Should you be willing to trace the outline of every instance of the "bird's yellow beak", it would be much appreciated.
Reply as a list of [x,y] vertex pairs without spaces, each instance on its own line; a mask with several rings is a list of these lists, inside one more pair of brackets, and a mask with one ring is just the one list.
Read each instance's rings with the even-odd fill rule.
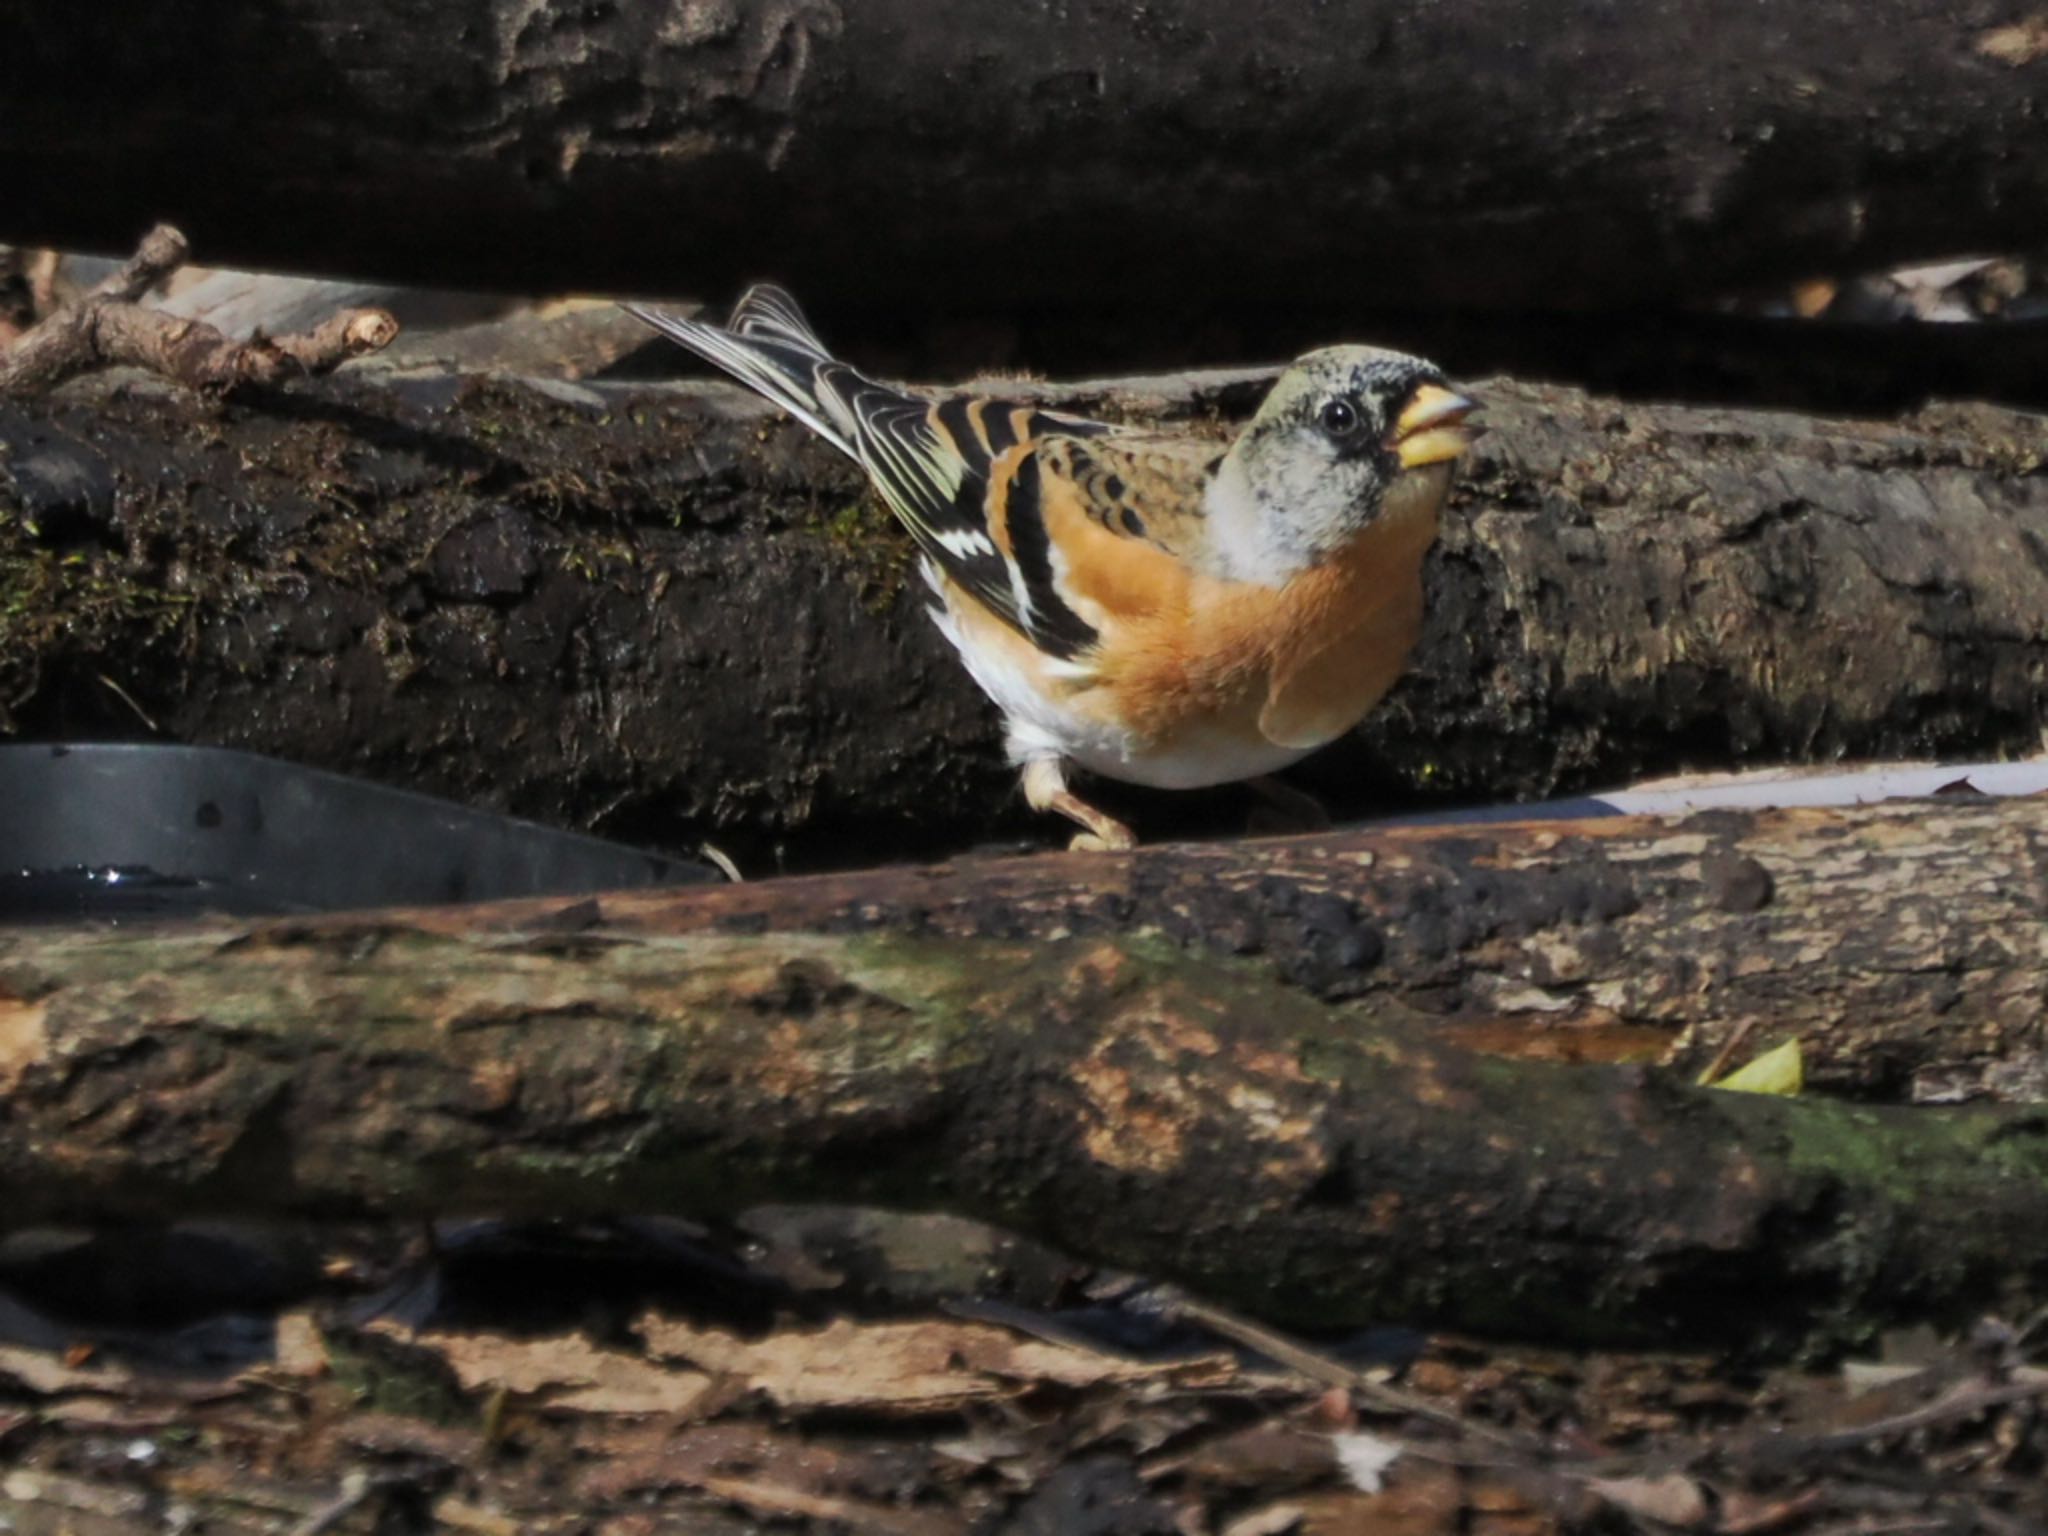
[[1398,418],[1389,441],[1403,468],[1413,469],[1454,459],[1470,445],[1474,433],[1464,426],[1465,419],[1480,408],[1475,401],[1436,385],[1423,384]]

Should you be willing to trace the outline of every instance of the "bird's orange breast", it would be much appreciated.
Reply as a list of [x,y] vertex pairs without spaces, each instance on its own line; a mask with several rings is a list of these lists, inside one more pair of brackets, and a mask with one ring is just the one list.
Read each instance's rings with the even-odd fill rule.
[[1097,643],[1070,661],[1056,659],[954,582],[940,579],[950,634],[979,681],[1005,709],[1086,767],[1137,782],[1184,789],[1274,771],[1356,725],[1399,678],[1419,632],[1423,608],[1421,564],[1435,534],[1448,473],[1405,488],[1410,493],[1336,556],[1278,589],[1200,575],[1181,556],[1149,540],[1110,531],[1064,497],[1046,496],[1045,509],[1060,594],[1097,633]]
[[1421,564],[1437,528],[1433,506],[1427,515],[1375,524],[1337,556],[1279,589],[1223,581],[1195,574],[1165,552],[1123,541],[1122,558],[1079,561],[1069,583],[1102,633],[1093,682],[1082,687],[1142,741],[1164,746],[1191,728],[1305,751],[1333,740],[1361,719],[1396,682],[1412,650],[1423,616]]

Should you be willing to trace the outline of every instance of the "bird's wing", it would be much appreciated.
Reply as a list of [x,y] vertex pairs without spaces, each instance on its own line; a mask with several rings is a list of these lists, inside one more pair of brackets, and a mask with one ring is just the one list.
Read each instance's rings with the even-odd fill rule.
[[1065,483],[1076,511],[1110,533],[1155,547],[1186,563],[1200,564],[1208,535],[1204,500],[1208,485],[1228,445],[1188,436],[1115,431],[1091,439],[1056,433],[1038,446],[1047,473]]
[[986,538],[975,579],[960,583],[1050,655],[1070,661],[1095,646],[1105,625],[1170,605],[1185,590],[1189,557],[1203,540],[1203,492],[1222,446],[1181,439],[1151,437],[1002,400],[956,396],[931,405],[927,424],[965,468],[955,499],[965,538]]
[[1097,632],[1062,600],[1052,582],[1052,560],[1045,538],[1046,467],[1040,450],[1049,442],[1084,440],[1110,432],[1107,425],[995,398],[962,396],[927,399],[876,385],[849,371],[837,381],[850,421],[854,454],[925,553],[950,580],[1052,655],[1068,659],[1093,644]]
[[1200,489],[1216,449],[1128,435],[1106,424],[1012,400],[960,394],[930,398],[875,381],[828,355],[787,293],[766,284],[749,291],[724,327],[633,305],[625,308],[794,414],[862,465],[925,554],[950,580],[1053,656],[1069,660],[1096,644],[1105,603],[1085,594],[1089,577],[1064,556],[1069,545],[1094,552],[1082,562],[1092,568],[1123,565],[1122,556],[1143,549],[1170,552],[1199,537]]

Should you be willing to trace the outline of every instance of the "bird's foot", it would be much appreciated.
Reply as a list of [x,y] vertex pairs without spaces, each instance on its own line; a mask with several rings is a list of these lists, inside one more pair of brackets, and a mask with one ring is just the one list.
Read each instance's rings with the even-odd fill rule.
[[1082,852],[1102,852],[1127,851],[1137,846],[1137,840],[1127,827],[1104,818],[1112,830],[1108,836],[1094,832],[1082,832],[1075,835],[1068,844],[1069,851]]
[[1070,841],[1070,851],[1125,851],[1137,846],[1136,836],[1128,826],[1084,801],[1067,788],[1062,765],[1057,760],[1035,760],[1025,766],[1022,777],[1026,800],[1034,809],[1058,813],[1085,829]]

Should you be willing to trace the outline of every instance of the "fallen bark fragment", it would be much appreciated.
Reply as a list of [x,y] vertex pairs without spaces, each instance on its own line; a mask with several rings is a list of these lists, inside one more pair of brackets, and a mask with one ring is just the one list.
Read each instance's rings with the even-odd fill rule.
[[[935,893],[919,913],[890,901],[833,903],[830,882],[799,883],[778,916],[771,887],[612,902],[550,926],[536,907],[134,933],[15,934],[0,942],[0,983],[13,999],[0,1075],[0,1208],[11,1222],[180,1213],[731,1212],[768,1200],[833,1200],[955,1210],[1033,1233],[1083,1256],[1168,1277],[1271,1318],[1324,1328],[1407,1317],[1580,1337],[1728,1337],[1759,1348],[1907,1314],[1951,1317],[2048,1276],[2048,1129],[2037,1110],[1912,1110],[1712,1092],[1644,1068],[1568,1067],[1477,1056],[1370,986],[1341,1010],[1272,979],[1257,961],[1202,958],[1146,930],[1206,884],[1246,905],[1377,900],[1416,880],[1386,955],[1540,955],[1690,888],[1688,915],[1713,909],[1711,826],[1520,829],[1266,845],[1232,869],[1227,848],[992,865],[977,909],[971,869],[923,877]],[[1694,960],[1707,998],[1824,997],[1870,963],[1844,926],[1786,988],[1789,933],[1887,843],[1912,848],[1924,883],[1897,896],[1900,938],[1940,915],[1939,867],[1903,809],[1755,818],[1808,834],[1815,876],[1721,933],[1721,956]],[[1950,1013],[1967,1022],[2039,958],[2040,916],[2007,907],[1945,971]],[[2000,831],[2037,867],[2048,807],[2019,802],[1948,809],[1982,837],[1959,860],[1976,888],[1997,887]],[[1038,909],[999,894],[1019,879],[1045,887]],[[1447,889],[1430,871],[1455,865],[1462,843],[1470,880]],[[1554,914],[1539,923],[1511,915],[1545,889]],[[1597,962],[1642,941],[1633,933],[1591,946]]]
[[904,1416],[955,1411],[971,1403],[1012,1397],[1049,1383],[1073,1389],[1144,1382],[1184,1387],[1221,1386],[1236,1380],[1236,1364],[1226,1355],[1156,1364],[1018,1336],[1004,1328],[952,1319],[873,1323],[838,1320],[821,1330],[786,1329],[758,1342],[652,1313],[639,1320],[638,1330],[655,1359],[680,1362],[765,1395],[790,1414],[842,1411]]
[[436,1331],[422,1333],[381,1322],[372,1329],[398,1346],[442,1362],[465,1391],[480,1396],[501,1390],[540,1410],[567,1413],[657,1415],[687,1421],[713,1400],[714,1380],[702,1372],[668,1368],[633,1353],[596,1346],[579,1334],[547,1338],[508,1338],[497,1334]]

